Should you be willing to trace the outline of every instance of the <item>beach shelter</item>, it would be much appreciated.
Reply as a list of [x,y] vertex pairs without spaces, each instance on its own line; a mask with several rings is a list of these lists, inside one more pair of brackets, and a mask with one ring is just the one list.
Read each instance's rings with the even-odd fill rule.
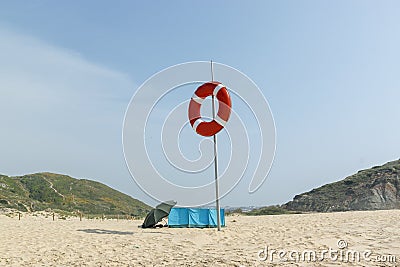
[[[217,217],[217,210],[214,208],[172,208],[169,214],[168,219],[168,226],[174,228],[182,227],[197,228],[212,228],[218,226]],[[224,209],[220,209],[220,214],[221,226],[225,226]]]
[[168,216],[172,207],[176,205],[176,203],[178,202],[170,200],[172,201],[167,201],[160,204],[156,206],[156,208],[151,210],[147,215],[142,225],[142,228],[149,228],[153,227],[164,218]]

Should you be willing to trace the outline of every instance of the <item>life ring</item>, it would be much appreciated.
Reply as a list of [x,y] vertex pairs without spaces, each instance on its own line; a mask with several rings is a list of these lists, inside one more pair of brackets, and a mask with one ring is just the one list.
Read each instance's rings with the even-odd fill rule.
[[[188,115],[190,123],[193,128],[199,135],[206,136],[212,136],[222,130],[226,124],[230,116],[231,112],[231,101],[230,96],[226,87],[222,83],[213,81],[205,83],[199,87],[197,89],[193,95],[190,102],[188,111]],[[200,111],[202,103],[206,97],[214,95],[218,99],[219,106],[218,111],[216,117],[212,121],[208,122],[204,121],[201,117]]]

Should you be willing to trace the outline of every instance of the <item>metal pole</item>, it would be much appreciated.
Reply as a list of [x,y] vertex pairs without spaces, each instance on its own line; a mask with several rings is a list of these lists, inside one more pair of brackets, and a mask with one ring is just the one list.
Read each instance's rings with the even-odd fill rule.
[[[217,154],[217,139],[216,135],[217,134],[213,135],[214,147],[214,165],[215,177],[216,197],[216,203],[217,219],[217,223],[218,231],[222,230],[221,229],[220,209],[219,197],[218,178],[218,173]],[[212,114],[214,120],[215,118],[215,108],[214,95],[212,95]],[[214,81],[213,64],[211,60],[211,71],[212,81]]]

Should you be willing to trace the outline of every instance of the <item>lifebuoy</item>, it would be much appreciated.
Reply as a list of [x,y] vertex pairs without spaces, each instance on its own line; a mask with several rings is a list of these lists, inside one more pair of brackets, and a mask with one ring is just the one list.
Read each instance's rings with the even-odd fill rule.
[[[193,128],[199,135],[206,136],[212,136],[219,132],[224,127],[228,120],[230,116],[231,110],[231,101],[230,96],[227,89],[222,83],[213,81],[205,83],[199,87],[197,89],[193,95],[190,102],[188,111],[188,115],[190,123]],[[212,95],[216,97],[218,101],[219,105],[218,111],[216,117],[212,121],[208,122],[204,121],[201,117],[200,111],[202,103],[205,98]]]

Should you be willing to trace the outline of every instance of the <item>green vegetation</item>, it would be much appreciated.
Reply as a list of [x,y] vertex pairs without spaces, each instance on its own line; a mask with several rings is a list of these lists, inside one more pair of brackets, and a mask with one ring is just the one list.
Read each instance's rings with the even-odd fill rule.
[[396,160],[385,164],[381,166],[376,166],[369,169],[363,170],[340,181],[324,185],[305,193],[295,196],[293,200],[281,206],[272,206],[264,207],[247,212],[243,212],[239,209],[228,212],[231,214],[256,215],[266,215],[287,214],[307,212],[329,212],[359,210],[394,209],[400,209],[400,160]]
[[255,209],[252,210],[247,212],[243,212],[240,208],[233,210],[230,211],[225,214],[229,215],[238,214],[251,216],[268,215],[273,215],[292,214],[296,214],[301,212],[291,211],[290,211],[278,205],[279,206],[268,206]]
[[109,187],[101,183],[84,179],[77,179],[64,175],[49,173],[38,173],[29,175],[15,177],[11,177],[0,175],[0,207],[13,208],[22,211],[33,211],[50,210],[67,215],[81,213],[85,214],[126,215],[137,217],[144,217],[151,208],[142,202]]
[[233,210],[225,210],[225,215],[230,216],[230,215],[239,214],[244,214],[244,213],[241,208],[237,208]]
[[291,210],[304,211],[328,212],[335,211],[385,209],[400,208],[400,160],[385,163],[383,166],[376,166],[369,169],[363,170],[340,181],[324,185],[305,193],[295,196],[293,200],[283,205],[283,208]]
[[244,214],[253,216],[262,215],[272,215],[291,214],[298,213],[300,212],[290,211],[289,211],[285,209],[280,206],[266,206],[268,207],[264,207],[252,210]]

